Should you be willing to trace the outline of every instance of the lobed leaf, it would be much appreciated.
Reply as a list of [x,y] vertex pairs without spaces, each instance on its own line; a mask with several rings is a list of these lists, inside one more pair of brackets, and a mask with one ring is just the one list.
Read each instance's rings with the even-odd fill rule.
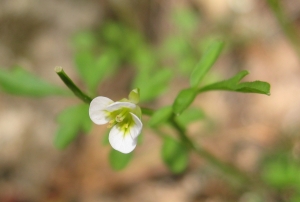
[[203,55],[198,64],[197,64],[190,77],[190,83],[191,87],[197,87],[201,81],[210,69],[217,59],[221,52],[223,48],[224,44],[224,42],[219,41],[215,41],[215,42],[211,44],[207,50]]
[[247,93],[256,93],[270,95],[270,84],[266,82],[261,81],[245,82],[239,83],[242,78],[243,78],[250,73],[249,72],[245,70],[243,70],[230,79],[219,82],[214,83],[203,87],[199,89],[199,92],[214,90],[224,90],[240,92]]
[[89,117],[88,112],[88,105],[82,104],[81,105],[73,106],[66,109],[61,112],[58,117],[58,122],[59,126],[56,133],[54,141],[54,144],[57,148],[62,149],[66,148],[72,141],[76,138],[80,131],[87,133],[91,130],[92,124]]
[[132,158],[133,156],[133,152],[126,154],[125,154],[113,149],[112,148],[109,154],[109,162],[112,168],[113,169],[117,171],[124,169],[128,164]]
[[170,137],[165,137],[164,140],[161,153],[162,157],[163,160],[168,167],[173,173],[177,174],[181,173],[187,168],[188,162],[188,151],[186,147],[181,143]]
[[188,108],[191,103],[192,103],[195,98],[197,94],[197,89],[191,88],[187,88],[189,89],[184,89],[180,91],[175,100],[173,104],[173,111],[175,114],[179,114],[183,112],[186,108]]
[[70,95],[69,91],[66,90],[54,85],[47,82],[19,67],[17,67],[10,71],[9,71],[2,69],[0,69],[0,87],[4,92],[16,95],[22,95],[27,96],[40,97],[56,95]]

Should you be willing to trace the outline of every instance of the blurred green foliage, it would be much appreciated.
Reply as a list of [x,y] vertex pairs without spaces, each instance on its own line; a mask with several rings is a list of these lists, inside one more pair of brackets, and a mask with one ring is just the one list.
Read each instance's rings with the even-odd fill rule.
[[163,147],[162,145],[161,155],[163,160],[171,171],[175,174],[178,174],[183,172],[186,168],[188,164],[188,150],[186,146],[183,143],[176,140],[168,136],[166,136],[163,140]]
[[46,81],[19,67],[15,67],[10,71],[4,69],[0,69],[0,87],[4,92],[16,95],[39,97],[58,95],[59,96],[67,95],[71,95],[71,93],[67,90],[54,85],[49,83]]
[[157,110],[156,111],[152,116],[149,121],[149,123],[148,121],[149,126],[154,127],[156,127],[168,121],[172,114],[172,107],[170,106],[166,106],[164,107],[163,107]]
[[133,156],[133,152],[126,154],[124,154],[120,152],[113,149],[112,148],[109,154],[109,161],[112,168],[117,171],[124,169],[128,164],[132,158]]
[[76,50],[75,59],[76,66],[82,78],[86,83],[90,91],[94,93],[99,83],[108,76],[115,72],[116,68],[120,68],[124,67],[124,64],[133,67],[136,72],[132,84],[132,88],[138,87],[141,92],[140,99],[142,102],[149,101],[154,99],[165,91],[172,76],[172,70],[165,68],[161,68],[161,62],[155,50],[138,31],[134,30],[119,23],[111,22],[106,22],[98,31],[89,33],[89,32],[78,33],[74,38],[73,42]]
[[275,152],[268,155],[262,163],[261,167],[262,167],[261,177],[270,188],[273,188],[278,195],[287,196],[290,202],[299,201],[300,197],[300,160],[294,155],[293,155],[292,151],[286,150],[276,150]]
[[[224,90],[248,93],[270,94],[270,87],[268,83],[259,81],[239,83],[242,78],[247,75],[248,71],[242,71],[230,79],[216,82],[208,85],[203,81],[211,68],[218,58],[224,46],[224,42],[217,40],[213,40],[213,36],[198,37],[197,28],[200,23],[199,16],[190,10],[177,10],[173,15],[173,22],[175,31],[158,45],[154,45],[145,38],[142,33],[121,23],[106,21],[98,30],[78,32],[72,39],[72,43],[74,50],[74,66],[90,95],[96,96],[101,83],[115,75],[122,68],[132,68],[134,72],[131,88],[140,88],[140,102],[144,103],[152,101],[164,93],[168,89],[171,79],[180,76],[190,80],[190,87],[179,91],[173,104],[157,110],[150,119],[148,125],[153,128],[157,128],[166,123],[173,117],[172,121],[176,122],[180,127],[184,128],[191,123],[205,118],[204,112],[200,109],[188,108],[199,93],[211,90]],[[49,83],[20,68],[10,71],[0,70],[0,86],[5,92],[18,95],[38,96],[61,95],[68,95],[67,91]],[[54,142],[56,147],[62,149],[67,147],[81,132],[88,133],[92,125],[88,115],[88,106],[81,104],[64,109],[58,116],[58,128]],[[167,136],[163,136],[163,143],[161,154],[163,160],[171,171],[177,174],[182,172],[187,168],[189,152],[186,146],[183,142]],[[109,162],[114,170],[120,170],[126,167],[132,158],[133,153],[129,154],[123,154],[112,149],[109,155]],[[104,145],[108,144],[108,132],[105,136]]]
[[205,119],[205,115],[204,111],[198,108],[189,108],[186,110],[178,116],[177,115],[176,120],[181,126],[182,127],[186,127],[191,123],[196,121]]
[[79,104],[81,105],[74,106],[67,108],[60,113],[58,117],[57,121],[59,125],[54,141],[55,146],[60,149],[63,149],[67,147],[71,142],[75,140],[80,131],[81,132],[85,134],[86,134],[90,131],[92,126],[92,122],[90,120],[88,113],[88,106],[84,104]]

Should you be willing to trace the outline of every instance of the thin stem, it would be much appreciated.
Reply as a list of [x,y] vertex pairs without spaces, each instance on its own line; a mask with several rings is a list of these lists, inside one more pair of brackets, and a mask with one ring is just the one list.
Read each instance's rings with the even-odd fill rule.
[[152,116],[154,112],[154,110],[147,108],[141,107],[142,113],[143,114],[150,116]]
[[172,116],[171,122],[174,127],[178,132],[179,135],[183,142],[185,142],[187,146],[188,146],[193,150],[200,156],[203,158],[204,158],[209,162],[220,169],[243,182],[248,181],[248,182],[251,181],[249,177],[244,173],[239,170],[232,165],[229,164],[221,161],[216,157],[209,152],[195,144],[186,134],[185,129],[180,126]]
[[[186,134],[185,129],[180,126],[177,122],[176,122],[174,114],[169,120],[172,125],[178,132],[178,134],[183,142],[191,149],[193,150],[199,155],[207,160],[211,163],[219,168],[220,168],[227,173],[238,178],[243,181],[249,181],[249,177],[234,167],[230,165],[226,164],[218,159],[207,151],[202,148],[198,147]],[[55,71],[62,80],[66,85],[77,97],[83,101],[88,104],[92,101],[92,99],[81,91],[73,82],[67,75],[63,70],[62,67],[55,67]],[[142,113],[149,116],[153,116],[154,110],[147,108],[141,107]]]
[[[209,152],[195,144],[186,134],[186,133],[185,129],[178,124],[175,119],[175,118],[174,114],[169,120],[170,123],[178,133],[179,137],[186,146],[192,150],[201,157],[207,160],[207,161],[223,171],[236,179],[237,179],[242,182],[250,182],[251,180],[246,174],[234,167],[234,166],[221,161],[216,157]],[[142,113],[146,115],[151,116],[154,112],[154,110],[142,107]]]
[[55,67],[55,71],[68,88],[80,99],[84,102],[88,104],[92,101],[92,99],[81,91],[68,76],[64,71],[62,67]]

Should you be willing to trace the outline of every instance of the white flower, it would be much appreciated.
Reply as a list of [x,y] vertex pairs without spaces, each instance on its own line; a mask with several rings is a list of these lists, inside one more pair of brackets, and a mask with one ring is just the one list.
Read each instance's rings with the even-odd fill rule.
[[92,121],[96,124],[100,125],[104,124],[109,123],[109,127],[112,127],[109,134],[109,141],[111,145],[114,149],[119,151],[123,153],[129,153],[135,149],[137,142],[137,137],[141,132],[143,124],[140,119],[141,117],[141,111],[139,107],[134,103],[126,99],[119,101],[115,102],[106,97],[100,96],[91,101],[89,111],[89,115]]

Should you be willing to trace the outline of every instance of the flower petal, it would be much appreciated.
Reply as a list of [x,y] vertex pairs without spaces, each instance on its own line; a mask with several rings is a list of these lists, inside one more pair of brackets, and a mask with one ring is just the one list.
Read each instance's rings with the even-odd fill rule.
[[137,139],[132,137],[130,134],[125,134],[125,131],[121,130],[120,126],[116,125],[111,129],[111,130],[109,134],[109,141],[112,147],[116,150],[123,153],[129,153],[132,151],[133,151],[137,144]]
[[134,114],[130,112],[131,115],[135,124],[130,128],[130,133],[133,138],[137,138],[138,136],[141,132],[143,125],[140,119]]
[[106,112],[103,111],[106,107],[112,103],[113,103],[113,101],[106,97],[101,96],[94,98],[90,104],[89,113],[89,115],[91,119],[95,124],[99,124],[100,125],[105,124],[109,122],[109,118],[107,116]]
[[104,109],[110,112],[115,111],[122,108],[129,108],[133,109],[136,108],[136,105],[132,103],[128,102],[115,102],[111,104]]

